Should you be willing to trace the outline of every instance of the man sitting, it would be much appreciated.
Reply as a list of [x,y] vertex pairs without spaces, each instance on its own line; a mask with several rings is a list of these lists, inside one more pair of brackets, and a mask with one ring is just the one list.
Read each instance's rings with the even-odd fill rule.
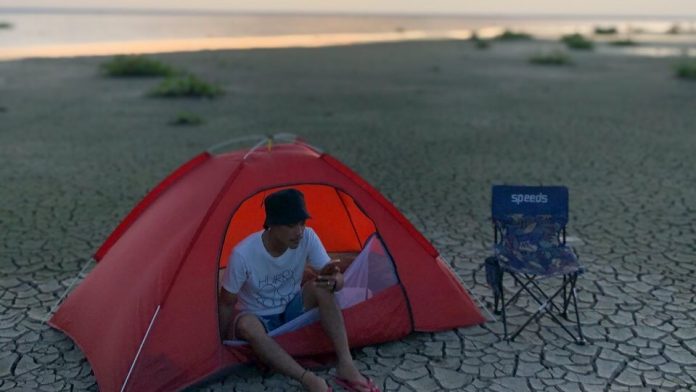
[[[333,344],[338,358],[335,381],[349,391],[379,391],[372,381],[359,373],[351,356],[342,314],[333,295],[343,287],[343,277],[338,267],[332,262],[316,233],[310,228],[305,228],[305,222],[310,216],[306,209],[303,193],[295,189],[286,189],[269,195],[264,202],[266,217],[263,230],[252,234],[237,245],[231,254],[219,294],[219,309],[220,331],[222,339],[243,339],[248,341],[255,354],[264,362],[284,374],[297,380],[310,391],[324,391],[331,390],[325,381],[312,372],[303,368],[269,336],[268,332],[299,316],[308,309],[318,307],[322,327]],[[317,278],[301,286],[303,273],[307,260],[313,269],[319,273]],[[240,311],[236,316],[232,317],[235,307]]]

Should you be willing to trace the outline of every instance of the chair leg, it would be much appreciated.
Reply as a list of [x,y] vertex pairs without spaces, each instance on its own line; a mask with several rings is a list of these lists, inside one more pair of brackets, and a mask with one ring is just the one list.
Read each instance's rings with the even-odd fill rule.
[[503,273],[500,280],[500,290],[501,310],[503,323],[504,333],[503,339],[507,341],[508,339],[508,333],[506,315],[506,302],[505,302],[503,286],[502,282],[504,275],[504,273]]
[[[515,294],[508,302],[508,305],[512,303],[525,291],[530,294],[535,301],[539,304],[543,303],[540,298],[547,300],[549,300],[549,298],[540,286],[536,282],[534,279],[534,276],[524,275],[526,282],[523,281],[515,274],[511,272],[510,273],[515,280],[515,286],[521,286],[519,290]],[[549,302],[550,306],[560,312],[561,311],[558,307],[554,302]],[[537,291],[538,299],[534,294],[530,288],[535,288]]]
[[503,273],[497,258],[495,256],[486,258],[484,263],[482,267],[485,267],[486,277],[486,282],[490,285],[493,292],[494,298],[494,303],[493,312],[497,315],[501,313],[498,309],[500,300],[500,293],[502,290],[502,275]]
[[[532,286],[538,291],[538,295],[539,295],[545,299],[548,300],[549,298],[546,294],[536,282],[531,278],[527,276],[526,276]],[[560,313],[562,313],[561,309],[553,302],[550,302],[549,305],[555,310]],[[563,286],[564,288],[564,293],[565,291],[565,286]],[[540,302],[537,300],[538,303],[542,303]],[[566,284],[564,280],[564,285]]]
[[544,310],[546,305],[542,305],[534,314],[527,319],[525,323],[521,326],[510,336],[509,340],[512,341],[534,320],[540,315],[542,310]]
[[567,309],[569,301],[568,294],[566,289],[567,279],[567,275],[563,275],[563,305],[562,310],[559,314],[567,320],[568,319],[567,314]]
[[572,292],[573,306],[575,311],[576,319],[578,334],[578,339],[575,340],[578,345],[585,345],[586,341],[583,334],[579,314],[579,310],[577,304],[576,283],[577,277],[577,273],[572,275],[571,294]]
[[[529,324],[545,312],[577,343],[581,344],[579,339],[572,333],[554,313],[552,309],[553,305],[553,300],[563,291],[566,286],[559,287],[551,296],[543,295],[544,301],[543,301],[528,288],[523,282],[519,281],[518,277],[512,274],[514,279],[522,286],[522,289],[526,291],[540,306],[527,320],[527,321],[512,334],[509,340],[513,340]],[[565,284],[574,283],[574,280],[568,280]],[[576,309],[576,315],[578,315],[577,308]],[[579,324],[579,315],[578,317],[578,326]]]
[[[533,295],[531,291],[530,286],[534,288],[538,291],[537,295],[546,299],[548,299],[548,297],[545,293],[539,286],[534,279],[534,276],[527,275],[523,275],[527,282],[523,282],[514,272],[509,272],[515,279],[515,287],[520,286],[520,289],[515,293],[513,297],[509,299],[507,305],[509,305],[515,302],[521,294],[525,291]],[[555,309],[560,312],[560,310],[556,304],[552,302],[550,305]],[[539,299],[535,299],[537,303],[541,303]]]
[[[499,281],[498,292],[494,297],[495,305],[495,310],[500,304],[500,310],[503,320],[504,335],[503,339],[507,341],[512,341],[533,321],[546,314],[557,324],[574,340],[576,344],[585,345],[585,340],[580,322],[579,312],[577,306],[577,295],[576,284],[578,273],[563,275],[563,284],[549,297],[537,283],[532,276],[523,275],[527,280],[525,282],[512,271],[507,271],[513,277],[515,286],[521,287],[507,302],[505,299],[502,282],[503,280],[502,275]],[[527,292],[538,305],[539,303],[539,308],[519,327],[510,335],[508,332],[506,308],[518,298],[523,291]],[[575,319],[577,327],[577,335],[570,330],[556,315],[556,311],[568,322],[567,310],[572,299],[575,312]],[[563,299],[563,305],[557,305],[554,301],[559,297]]]
[[499,305],[499,302],[500,298],[498,293],[494,293],[494,306],[493,310],[494,314],[498,315],[500,314],[500,310],[498,309]]
[[[520,295],[522,291],[522,288],[520,288],[508,301],[508,305],[513,303],[517,300]],[[518,282],[516,279],[514,282],[514,286],[516,287],[519,286]]]
[[[547,306],[552,303],[553,298],[561,291],[560,287],[550,298],[543,293],[543,292],[529,276],[524,276],[528,279],[528,283],[523,282],[513,273],[511,273],[516,283],[521,286],[520,290],[516,293],[515,297],[519,296],[524,289],[540,306],[525,322],[525,323],[516,330],[511,336],[509,340],[512,341],[517,336],[534,320],[542,314],[542,311],[548,311]],[[532,292],[528,285],[530,283],[542,292],[542,297],[546,300],[543,301]],[[552,317],[556,317],[552,315]]]
[[518,278],[514,272],[509,271],[510,274],[515,278],[514,283],[515,287],[521,286],[519,290],[513,295],[513,297],[508,300],[508,304],[511,304],[515,302],[523,291],[529,284],[536,285],[533,276],[525,275],[523,276],[527,279],[527,283],[523,282]]

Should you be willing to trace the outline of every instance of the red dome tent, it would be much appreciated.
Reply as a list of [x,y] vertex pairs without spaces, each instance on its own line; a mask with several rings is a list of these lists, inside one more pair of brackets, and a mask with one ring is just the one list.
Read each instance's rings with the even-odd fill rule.
[[[304,192],[312,219],[308,223],[319,235],[329,252],[355,252],[361,249],[370,235],[376,232],[391,257],[399,283],[367,300],[344,310],[350,346],[358,347],[401,338],[414,331],[437,331],[483,323],[485,320],[465,290],[431,245],[390,202],[355,173],[334,158],[298,141],[270,146],[216,155],[206,152],[195,157],[168,176],[139,203],[109,237],[95,255],[98,264],[86,278],[69,296],[49,321],[50,325],[69,335],[83,351],[91,365],[101,391],[152,391],[180,389],[251,358],[248,346],[229,347],[219,338],[217,309],[218,271],[226,266],[227,255],[236,243],[250,233],[261,229],[263,218],[262,200],[265,194],[278,188],[294,185]],[[324,355],[333,349],[317,322],[277,337],[278,342],[294,356]]]

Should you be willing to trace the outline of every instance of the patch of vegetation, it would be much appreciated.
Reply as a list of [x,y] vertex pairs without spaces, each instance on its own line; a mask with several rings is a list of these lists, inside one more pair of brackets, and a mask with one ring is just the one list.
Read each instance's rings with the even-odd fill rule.
[[205,122],[203,118],[196,114],[188,112],[184,112],[178,114],[171,122],[170,120],[170,125],[181,126],[195,126],[203,124]]
[[191,74],[186,75],[172,76],[167,78],[150,92],[150,95],[156,97],[175,98],[179,97],[202,98],[215,98],[223,94],[223,90],[219,87],[210,84]]
[[502,33],[494,38],[498,40],[509,41],[530,40],[533,38],[532,35],[522,32],[517,32],[507,29]]
[[122,55],[114,57],[100,66],[105,75],[113,77],[152,77],[171,76],[176,73],[173,68],[157,60],[141,55],[131,55],[127,56]]
[[0,29],[9,29],[13,27],[13,25],[11,23],[7,22],[0,22]]
[[609,42],[610,45],[617,46],[637,46],[638,44],[637,42],[630,39],[620,39],[622,40],[618,40]]
[[490,47],[490,45],[489,41],[484,39],[480,38],[476,32],[474,32],[471,37],[470,40],[474,45],[477,49],[486,49]]
[[488,40],[486,40],[480,39],[482,40],[478,40],[474,41],[474,44],[477,49],[488,49],[490,46],[490,44]]
[[565,43],[568,48],[576,50],[592,50],[594,47],[594,42],[586,38],[580,34],[576,33],[574,34],[565,35],[561,38],[561,42]]
[[570,57],[566,53],[559,51],[554,51],[547,53],[540,53],[535,55],[531,57],[529,61],[533,64],[546,65],[554,65],[559,66],[572,64]]
[[696,81],[696,60],[685,60],[675,66],[675,73],[677,77],[684,79]]
[[598,26],[594,28],[594,33],[598,35],[614,35],[618,33],[618,31],[616,27],[611,26],[605,27]]
[[677,35],[682,33],[682,30],[679,24],[673,24],[666,32],[666,34]]

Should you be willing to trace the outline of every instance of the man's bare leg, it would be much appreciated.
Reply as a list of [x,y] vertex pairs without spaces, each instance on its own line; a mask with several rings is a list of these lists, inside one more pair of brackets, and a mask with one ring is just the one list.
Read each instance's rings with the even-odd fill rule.
[[310,391],[325,392],[328,388],[325,381],[312,372],[306,370],[301,366],[268,335],[263,325],[255,315],[249,314],[241,315],[237,323],[237,335],[241,338],[248,341],[254,352],[262,361],[281,373],[299,381]]
[[303,296],[305,309],[309,309],[314,307],[318,307],[322,327],[332,342],[336,351],[338,362],[336,369],[337,376],[344,379],[364,383],[367,381],[360,373],[353,361],[349,346],[344,322],[341,311],[332,292],[316,286],[311,282],[303,286]]

